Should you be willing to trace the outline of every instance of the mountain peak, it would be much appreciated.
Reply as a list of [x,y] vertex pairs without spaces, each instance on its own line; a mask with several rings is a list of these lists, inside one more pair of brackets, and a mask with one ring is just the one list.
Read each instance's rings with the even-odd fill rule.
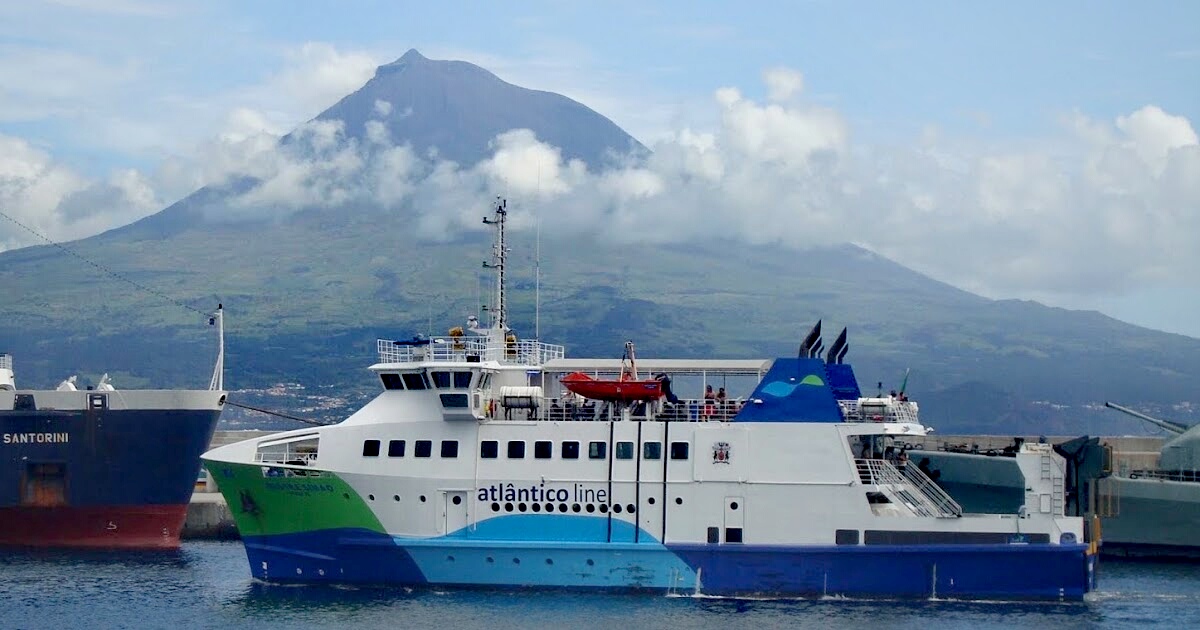
[[408,50],[404,55],[397,60],[397,63],[413,63],[427,60],[417,49],[413,48]]
[[[427,59],[415,47],[395,61],[378,67],[373,78],[364,86],[319,115],[317,119],[342,121],[349,135],[360,136],[369,121],[381,120],[394,141],[409,144],[420,156],[435,151],[439,158],[470,165],[488,157],[493,150],[492,143],[497,136],[512,129],[531,129],[540,140],[560,149],[564,160],[579,159],[596,168],[617,156],[648,153],[647,149],[610,120],[587,107],[562,95],[523,88],[506,82],[484,68],[465,61]],[[375,105],[381,101],[390,105],[388,110],[397,114],[380,117]]]
[[408,67],[424,63],[431,61],[422,55],[417,49],[414,48],[409,50],[399,58],[392,62],[381,65],[376,70],[376,76],[387,74],[400,71]]

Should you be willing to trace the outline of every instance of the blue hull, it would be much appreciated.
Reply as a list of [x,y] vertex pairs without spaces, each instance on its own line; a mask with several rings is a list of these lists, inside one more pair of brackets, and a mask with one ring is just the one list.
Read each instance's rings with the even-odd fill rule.
[[9,443],[0,448],[0,508],[22,506],[22,494],[35,464],[55,465],[61,474],[62,505],[73,507],[109,506],[186,505],[190,499],[200,468],[200,456],[211,439],[220,414],[220,410],[128,410],[72,411],[41,410],[37,411],[0,411],[0,434],[47,433],[62,437],[50,442]]
[[645,590],[738,597],[819,597],[1011,599],[1078,600],[1095,585],[1095,560],[1084,545],[879,545],[845,546],[665,545],[652,543],[522,542],[499,540],[403,539],[364,530],[338,530],[248,538],[244,540],[252,575],[268,581],[363,583],[406,585],[566,587]]

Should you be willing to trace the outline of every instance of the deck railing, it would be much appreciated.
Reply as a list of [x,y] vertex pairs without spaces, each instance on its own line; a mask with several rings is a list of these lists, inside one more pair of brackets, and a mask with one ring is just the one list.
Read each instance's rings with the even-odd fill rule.
[[843,416],[847,422],[880,422],[920,424],[918,408],[914,401],[892,399],[883,410],[883,414],[876,417],[863,417],[863,410],[858,399],[837,401]]
[[5,353],[0,353],[0,369],[4,369],[13,370],[12,356]]
[[485,337],[468,338],[430,340],[429,344],[415,345],[383,339],[377,339],[377,349],[380,363],[443,362],[496,361],[509,364],[539,366],[553,359],[562,359],[565,355],[565,346],[545,343],[534,340],[519,340],[501,344],[489,343]]
[[706,402],[700,398],[680,398],[678,403],[653,402],[647,403],[628,403],[623,407],[596,401],[579,402],[570,398],[542,397],[538,399],[538,407],[531,408],[506,409],[497,402],[497,420],[582,421],[605,421],[622,419],[627,411],[630,420],[681,422],[727,422],[733,420],[746,401],[732,400],[721,403]]
[[313,466],[317,459],[317,453],[311,452],[296,452],[290,451],[284,448],[268,450],[256,453],[255,457],[255,461],[260,463],[281,464]]
[[1144,478],[1162,480],[1186,482],[1195,482],[1200,483],[1200,470],[1174,470],[1170,471],[1162,470],[1149,470],[1139,469],[1131,471],[1128,475],[1131,479]]

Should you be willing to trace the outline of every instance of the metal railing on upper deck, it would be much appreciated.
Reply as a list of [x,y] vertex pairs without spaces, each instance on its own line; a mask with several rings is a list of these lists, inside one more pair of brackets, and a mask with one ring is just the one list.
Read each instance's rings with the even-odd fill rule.
[[604,421],[621,419],[624,412],[628,411],[628,419],[633,420],[675,422],[730,422],[746,402],[742,400],[715,401],[700,399],[679,399],[679,403],[630,403],[623,408],[594,401],[579,401],[570,399],[542,398],[538,409],[532,414],[517,415],[521,419],[553,421]]
[[838,400],[844,419],[848,422],[879,422],[920,424],[918,408],[916,403],[908,400],[890,399],[868,399],[868,401],[875,400],[887,400],[887,403],[881,406],[870,402],[863,403],[858,399]]
[[509,364],[539,366],[552,359],[562,359],[565,355],[565,346],[545,343],[534,340],[519,340],[502,343],[489,343],[487,338],[480,337],[452,339],[432,339],[427,344],[413,345],[409,342],[399,342],[383,339],[377,339],[377,349],[380,363],[442,362],[493,361]]

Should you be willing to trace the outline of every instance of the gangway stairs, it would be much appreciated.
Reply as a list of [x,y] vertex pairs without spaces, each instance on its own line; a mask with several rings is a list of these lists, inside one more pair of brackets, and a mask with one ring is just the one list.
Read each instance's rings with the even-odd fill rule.
[[963,512],[962,507],[916,466],[905,464],[898,467],[888,461],[880,459],[856,459],[855,461],[860,481],[865,485],[872,485],[894,502],[905,506],[917,516],[944,518],[956,518],[961,516]]

